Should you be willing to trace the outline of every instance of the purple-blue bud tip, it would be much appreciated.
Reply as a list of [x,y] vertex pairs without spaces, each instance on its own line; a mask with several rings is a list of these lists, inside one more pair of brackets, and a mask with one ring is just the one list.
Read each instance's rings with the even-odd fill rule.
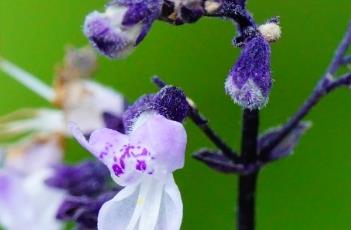
[[123,122],[124,126],[127,131],[131,129],[139,116],[145,112],[154,112],[160,114],[168,119],[180,122],[184,120],[188,113],[189,107],[186,97],[183,91],[177,87],[171,86],[165,86],[156,94],[148,94],[141,97],[132,105],[127,108],[123,115]]
[[238,60],[231,70],[225,84],[225,88],[227,92],[237,104],[244,108],[252,110],[255,109],[260,109],[265,106],[268,101],[270,92],[272,85],[272,81],[270,71],[270,47],[267,41],[261,36],[256,36],[246,43]]
[[155,95],[153,102],[154,106],[154,110],[155,110],[160,114],[171,120],[182,122],[186,117],[188,113],[189,107],[186,97],[183,91],[180,89],[176,87],[172,86],[167,86],[163,88]]

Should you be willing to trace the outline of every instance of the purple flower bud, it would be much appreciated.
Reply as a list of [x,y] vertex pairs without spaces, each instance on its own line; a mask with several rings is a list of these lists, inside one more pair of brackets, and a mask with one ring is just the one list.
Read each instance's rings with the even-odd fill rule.
[[189,107],[186,97],[183,91],[180,89],[176,87],[172,86],[167,86],[163,88],[155,95],[155,96],[153,100],[153,109],[157,111],[160,114],[164,116],[168,119],[176,121],[181,122],[185,119],[188,113]]
[[261,36],[256,36],[246,43],[238,60],[231,70],[225,84],[225,88],[227,92],[237,104],[244,108],[251,109],[260,109],[267,104],[272,84],[272,81],[270,73],[270,47],[267,41]]
[[184,92],[180,89],[176,87],[172,86],[166,86],[160,90],[157,94],[151,94],[145,95],[141,97],[131,106],[124,112],[123,117],[123,123],[126,130],[130,130],[141,115],[146,112],[154,112],[163,116],[168,119],[180,122],[184,120],[187,115],[189,107]]
[[137,2],[133,1],[114,1],[108,5],[104,13],[97,12],[93,12],[86,17],[84,28],[84,32],[94,47],[103,54],[111,58],[121,58],[131,53],[135,46],[140,42],[141,42],[147,33],[153,22],[158,16],[162,7],[158,0],[150,0],[148,1],[141,1]]
[[50,186],[62,189],[67,190],[69,194],[73,195],[78,196],[84,195],[89,196],[100,193],[102,191],[107,188],[107,182],[110,177],[110,174],[108,170],[103,164],[98,161],[88,161],[75,165],[71,166],[65,165],[57,165],[54,169],[55,172],[53,176],[46,180],[46,183]]
[[99,211],[103,204],[108,201],[112,199],[118,191],[116,188],[116,191],[110,191],[103,193],[96,197],[81,197],[71,196],[66,198],[61,205],[56,215],[57,219],[65,221],[74,221],[77,225],[77,229],[97,229],[97,220]]

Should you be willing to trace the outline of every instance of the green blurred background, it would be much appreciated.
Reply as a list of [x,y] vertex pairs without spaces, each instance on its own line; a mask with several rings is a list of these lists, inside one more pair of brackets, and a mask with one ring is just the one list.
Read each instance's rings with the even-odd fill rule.
[[[351,152],[350,148],[351,112],[351,91],[345,88],[334,93],[324,100],[308,117],[314,124],[313,128],[307,133],[296,150],[295,155],[265,168],[260,175],[257,200],[257,230],[320,229],[351,229]],[[210,120],[212,126],[229,142],[236,148],[239,148],[241,110],[225,95],[223,87],[227,72],[238,56],[239,50],[231,46],[231,40],[235,32],[231,22],[214,19],[203,19],[196,24],[176,27],[160,22],[155,23],[150,33],[145,40],[128,59],[119,61],[110,61],[103,57],[99,58],[99,69],[96,76],[97,81],[113,87],[126,95],[131,102],[145,92],[156,91],[150,81],[150,76],[157,74],[174,85],[181,86]],[[281,15],[283,38],[273,46],[272,58],[274,85],[269,105],[262,110],[261,131],[285,121],[298,107],[308,95],[324,71],[351,18],[351,2],[347,0],[332,1],[328,0],[289,1],[275,0],[251,0],[248,6],[258,22],[263,22],[272,16]],[[83,1],[71,0],[0,0],[0,54],[33,73],[49,84],[53,75],[53,66],[61,60],[64,53],[64,45],[69,44],[81,46],[88,42],[82,34],[81,28],[84,17],[90,11],[103,8],[105,0],[87,0]],[[183,229],[214,229],[218,230],[233,229],[235,214],[237,177],[233,175],[224,175],[214,172],[191,158],[191,153],[203,146],[211,146],[204,136],[191,122],[187,121],[186,126],[189,135],[186,167],[176,173],[176,180],[181,190],[185,207]],[[0,115],[25,107],[49,106],[49,104],[0,72]],[[91,156],[73,141],[69,141],[67,159],[72,162]]]

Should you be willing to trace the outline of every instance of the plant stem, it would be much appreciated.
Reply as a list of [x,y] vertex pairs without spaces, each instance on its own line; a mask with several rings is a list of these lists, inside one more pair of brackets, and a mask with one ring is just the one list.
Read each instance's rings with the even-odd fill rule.
[[[259,171],[252,172],[254,173],[239,176],[239,190],[238,199],[237,228],[239,230],[255,230],[255,206],[256,184],[258,176]],[[242,143],[242,148],[241,159],[244,163],[248,164],[256,162],[258,155],[257,147],[257,143],[259,123],[259,114],[258,110],[251,110],[245,109],[243,113]]]

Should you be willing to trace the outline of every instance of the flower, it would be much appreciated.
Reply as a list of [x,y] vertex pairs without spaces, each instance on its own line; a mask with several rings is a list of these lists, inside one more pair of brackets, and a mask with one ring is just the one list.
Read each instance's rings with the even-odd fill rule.
[[17,113],[9,117],[11,122],[0,124],[0,130],[4,125],[8,130],[12,130],[16,128],[17,132],[24,131],[19,129],[39,130],[48,129],[41,124],[47,124],[51,131],[61,132],[68,136],[66,124],[69,121],[73,121],[79,124],[83,131],[87,134],[96,129],[104,127],[109,127],[123,131],[122,122],[121,118],[126,106],[125,99],[121,94],[90,79],[96,67],[96,58],[94,53],[91,49],[85,48],[77,49],[69,48],[65,57],[64,62],[60,67],[58,71],[52,88],[43,83],[36,77],[10,62],[4,59],[0,60],[0,69],[16,80],[47,100],[59,108],[58,110],[38,109],[28,110],[21,112],[21,116],[17,117]]
[[246,43],[238,60],[231,70],[225,84],[225,88],[227,92],[237,104],[246,109],[259,109],[265,106],[268,101],[269,95],[272,85],[272,81],[270,71],[270,47],[267,41],[262,36],[258,35],[253,38]]
[[130,54],[134,47],[142,41],[148,32],[153,22],[160,14],[162,2],[158,0],[136,1],[138,0],[121,0],[117,1],[113,1],[106,7],[106,11],[102,13],[95,11],[89,14],[86,18],[84,25],[84,33],[89,39],[89,40],[94,47],[103,54],[111,58],[120,58]]
[[[71,135],[67,130],[67,121],[72,120],[79,123],[86,135],[95,129],[107,126],[123,131],[121,116],[125,107],[125,100],[120,94],[89,79],[96,66],[96,57],[90,49],[85,48],[76,50],[71,48],[68,52],[55,80],[55,88],[49,87],[32,75],[6,60],[0,60],[0,69],[50,102],[56,105],[60,109],[26,109],[15,112],[0,118],[0,137],[5,138],[21,136],[25,138],[4,147],[4,156],[1,162],[3,166],[0,170],[0,223],[10,230],[20,230],[24,229],[35,230],[60,230],[62,226],[56,215],[67,196],[74,195],[100,193],[99,189],[103,189],[104,181],[94,181],[90,179],[103,180],[107,177],[103,170],[92,167],[95,177],[90,177],[89,172],[58,167],[58,164],[62,164],[63,149],[63,138]],[[66,184],[61,180],[63,176],[71,179]],[[82,179],[85,183],[77,183],[77,178]],[[89,211],[87,215],[81,215],[83,219],[93,211]],[[95,169],[99,171],[100,175],[95,174]],[[63,188],[67,188],[66,192]]]
[[35,136],[25,141],[6,148],[3,165],[0,169],[0,223],[8,230],[20,230],[24,229],[33,230],[48,230],[46,229],[58,230],[62,228],[62,224],[56,219],[56,212],[64,198],[64,192],[47,186],[44,181],[52,175],[51,165],[61,161],[63,153],[60,135],[42,135]]
[[181,123],[167,119],[161,115],[157,114],[152,114],[141,122],[135,122],[135,126],[128,135],[109,129],[101,129],[93,132],[88,142],[83,134],[75,124],[71,124],[71,130],[73,135],[80,143],[83,146],[106,165],[109,169],[113,180],[118,184],[125,187],[111,200],[105,203],[100,210],[98,218],[98,229],[103,230],[132,230],[136,229],[143,230],[163,229],[172,230],[176,230],[180,229],[182,217],[182,203],[179,190],[173,179],[172,172],[183,167],[186,144],[186,133],[184,128]]

